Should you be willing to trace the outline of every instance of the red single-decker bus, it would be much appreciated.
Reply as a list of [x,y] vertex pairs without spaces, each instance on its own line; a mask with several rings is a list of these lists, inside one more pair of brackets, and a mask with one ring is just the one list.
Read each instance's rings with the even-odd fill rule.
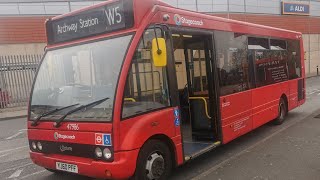
[[31,161],[53,172],[69,172],[97,178],[112,179],[122,179],[131,177],[135,179],[167,179],[173,168],[255,129],[271,120],[276,124],[282,124],[288,112],[305,103],[305,76],[304,53],[301,33],[222,18],[175,8],[156,0],[111,0],[106,2],[49,19],[46,23],[48,44],[45,54],[38,69],[31,93],[28,120],[28,134]]

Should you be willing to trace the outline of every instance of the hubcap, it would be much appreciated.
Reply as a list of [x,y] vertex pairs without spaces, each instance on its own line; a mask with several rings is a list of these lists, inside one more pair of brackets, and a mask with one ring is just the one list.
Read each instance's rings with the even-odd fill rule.
[[159,179],[163,173],[165,168],[165,162],[163,156],[157,153],[154,153],[148,157],[146,165],[146,172],[148,179],[152,180],[157,179]]

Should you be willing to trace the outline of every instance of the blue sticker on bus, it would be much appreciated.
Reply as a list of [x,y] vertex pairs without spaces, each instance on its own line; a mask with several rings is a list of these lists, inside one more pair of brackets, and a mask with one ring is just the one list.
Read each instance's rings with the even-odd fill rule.
[[106,146],[112,146],[111,135],[109,134],[103,134],[103,145]]
[[176,126],[180,126],[180,119],[179,118],[175,118],[175,123],[174,121],[175,125]]
[[180,115],[179,110],[180,109],[174,109],[174,115],[175,117],[179,117],[179,113]]

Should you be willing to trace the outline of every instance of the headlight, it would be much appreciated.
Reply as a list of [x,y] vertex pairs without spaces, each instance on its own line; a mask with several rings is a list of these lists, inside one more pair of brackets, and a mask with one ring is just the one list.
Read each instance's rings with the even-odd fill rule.
[[41,152],[42,148],[43,148],[41,143],[39,142],[37,143],[37,147]]
[[31,144],[33,149],[36,150],[37,148],[36,143],[35,142],[31,142],[33,143]]
[[101,158],[102,156],[102,152],[101,148],[98,147],[95,149],[95,153],[96,157]]
[[112,156],[112,155],[111,151],[107,148],[106,147],[103,151],[104,158],[106,159],[110,159]]

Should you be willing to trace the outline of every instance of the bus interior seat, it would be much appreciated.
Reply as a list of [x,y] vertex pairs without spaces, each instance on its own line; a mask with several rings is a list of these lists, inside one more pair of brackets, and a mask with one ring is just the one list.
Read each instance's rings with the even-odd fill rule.
[[[193,136],[200,137],[208,137],[208,133],[211,134],[212,128],[211,118],[209,114],[208,109],[210,109],[210,106],[206,98],[198,97],[190,97],[190,108],[192,119]],[[206,109],[207,107],[207,111]]]

